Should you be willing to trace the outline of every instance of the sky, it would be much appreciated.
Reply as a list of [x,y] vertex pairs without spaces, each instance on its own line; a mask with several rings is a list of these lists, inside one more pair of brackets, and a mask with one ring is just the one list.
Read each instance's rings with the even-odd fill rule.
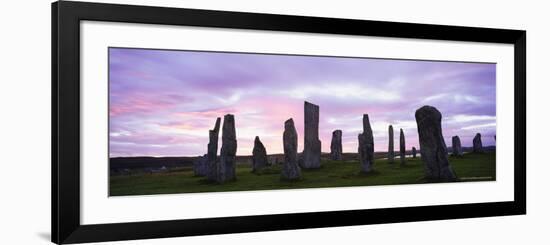
[[[343,130],[343,152],[357,152],[357,135],[362,132],[362,115],[368,113],[373,131],[375,151],[388,151],[388,125],[394,125],[394,150],[399,151],[399,130],[404,129],[407,150],[419,146],[414,112],[424,105],[435,106],[442,114],[442,132],[448,147],[451,143],[451,136],[460,135],[462,146],[472,146],[472,140],[476,133],[481,133],[483,145],[494,145],[496,132],[496,64],[406,60],[258,54],[141,49],[109,48],[109,143],[110,157],[133,156],[197,156],[207,153],[208,131],[213,128],[217,117],[222,117],[226,114],[234,114],[238,146],[237,155],[251,155],[255,136],[259,136],[269,154],[284,152],[282,138],[285,120],[293,117],[298,134],[298,151],[303,150],[303,112],[304,100],[320,106],[319,133],[323,152],[330,152],[331,132],[337,129]],[[219,144],[221,148],[221,129]]]

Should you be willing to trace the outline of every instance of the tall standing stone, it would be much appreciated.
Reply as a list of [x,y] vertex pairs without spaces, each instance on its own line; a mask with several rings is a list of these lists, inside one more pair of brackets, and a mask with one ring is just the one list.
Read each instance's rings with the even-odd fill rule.
[[194,176],[205,176],[209,173],[207,172],[208,168],[208,158],[207,154],[202,155],[204,156],[199,156],[193,163]]
[[215,127],[211,130],[209,130],[209,140],[207,152],[207,178],[211,181],[216,181],[217,179],[218,173],[216,165],[217,165],[217,160],[218,138],[219,134],[220,122],[221,119],[218,117],[216,120]]
[[308,169],[319,168],[321,164],[320,158],[321,154],[321,142],[319,139],[319,106],[305,101],[304,104],[304,143],[303,160],[302,167]]
[[217,166],[218,172],[218,177],[216,181],[219,183],[223,183],[227,181],[235,180],[236,178],[235,172],[236,166],[236,157],[237,145],[235,125],[234,115],[230,114],[224,116],[222,131],[222,146],[220,152],[220,160]]
[[260,140],[258,136],[255,137],[253,152],[252,153],[252,162],[253,160],[252,166],[252,170],[253,172],[257,172],[268,166],[268,162],[266,150],[263,144]]
[[335,130],[332,132],[331,149],[331,159],[334,160],[342,160],[342,131],[340,130]]
[[388,147],[388,162],[390,163],[394,163],[394,159],[395,155],[394,150],[394,137],[393,126],[389,124],[388,133],[389,142]]
[[483,153],[483,150],[481,138],[481,134],[479,133],[477,133],[474,138],[473,141],[473,152],[476,153]]
[[412,157],[415,158],[416,158],[417,150],[415,147],[412,147]]
[[297,180],[301,178],[301,170],[298,164],[298,158],[297,154],[298,144],[298,136],[292,119],[288,119],[285,123],[285,129],[283,135],[284,156],[284,160],[281,173],[281,178],[284,180]]
[[460,139],[459,136],[453,136],[452,139],[452,155],[457,156],[462,156],[463,154],[463,152]]
[[363,118],[363,133],[359,134],[358,137],[359,145],[358,150],[361,166],[361,172],[368,173],[372,171],[372,167],[374,163],[374,145],[372,129],[371,128],[368,115],[364,113]]
[[401,165],[405,165],[406,163],[406,152],[405,137],[402,129],[400,129],[400,163]]
[[447,148],[442,134],[441,123],[442,114],[434,107],[430,106],[423,106],[416,111],[415,116],[418,130],[421,156],[422,161],[425,163],[425,171],[426,179],[430,181],[452,181],[456,180],[456,176],[449,163]]

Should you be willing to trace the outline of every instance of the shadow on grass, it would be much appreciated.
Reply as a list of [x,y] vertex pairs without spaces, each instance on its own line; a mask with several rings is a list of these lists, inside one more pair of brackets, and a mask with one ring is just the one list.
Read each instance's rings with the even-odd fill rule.
[[403,164],[405,165],[397,164],[395,167],[395,169],[401,169],[416,168],[419,166],[414,164],[408,163]]
[[378,170],[374,170],[373,168],[373,170],[367,173],[360,171],[353,173],[345,174],[341,176],[337,176],[343,179],[348,179],[361,178],[365,178],[378,176],[381,174]]
[[300,167],[303,173],[304,172],[314,172],[321,171],[325,169],[325,167],[326,166],[322,165],[318,168],[306,168]]
[[281,168],[279,167],[275,167],[271,166],[273,167],[268,167],[255,171],[256,172],[252,171],[250,172],[256,175],[269,175],[280,174],[281,172]]

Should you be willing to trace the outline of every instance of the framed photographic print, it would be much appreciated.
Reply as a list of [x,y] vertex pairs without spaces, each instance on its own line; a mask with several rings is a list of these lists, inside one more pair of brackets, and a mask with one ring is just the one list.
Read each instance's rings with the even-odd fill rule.
[[52,4],[52,242],[73,243],[323,227],[526,214],[525,120],[526,31],[482,28],[233,12],[62,1]]

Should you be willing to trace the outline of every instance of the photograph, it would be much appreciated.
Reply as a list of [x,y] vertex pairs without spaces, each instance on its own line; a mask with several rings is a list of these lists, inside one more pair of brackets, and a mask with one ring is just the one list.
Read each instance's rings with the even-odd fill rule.
[[496,180],[496,63],[438,60],[393,59],[376,57],[353,57],[289,54],[281,54],[115,47],[108,47],[109,121],[109,196],[268,190],[422,184],[438,184]]
[[[541,224],[549,215],[543,197],[548,164],[528,164],[528,152],[532,163],[544,161],[545,103],[540,103],[548,89],[528,87],[527,70],[533,83],[548,84],[536,71],[544,71],[545,26],[536,12],[545,8],[524,3],[499,5],[499,11],[492,11],[496,4],[443,4],[389,4],[377,6],[370,4],[325,4],[293,2],[270,7],[254,2],[223,6],[218,4],[161,3],[57,1],[30,11],[41,18],[22,20],[28,25],[12,41],[23,44],[8,50],[10,63],[22,63],[21,69],[8,69],[7,84],[21,87],[22,94],[7,88],[6,107],[22,118],[4,121],[20,127],[8,126],[6,144],[22,149],[5,151],[10,166],[31,166],[32,171],[11,171],[4,179],[13,186],[15,208],[9,208],[8,223],[35,225],[10,232],[8,240],[26,244],[47,243],[66,244],[108,242],[123,243],[159,243],[179,244],[183,241],[203,243],[257,244],[267,241],[277,244],[302,242],[333,244],[345,239],[395,244],[419,241],[426,244],[438,244],[452,237],[457,244],[505,242],[544,234]],[[23,204],[43,203],[47,197],[51,204],[29,209]],[[37,42],[39,34],[50,36],[46,43]],[[31,175],[23,186],[19,172]],[[516,227],[540,227],[519,232]],[[31,59],[21,55],[21,49],[32,55]],[[12,212],[21,206],[25,212]],[[45,156],[51,164],[42,164]],[[395,229],[404,232],[395,237]]]

